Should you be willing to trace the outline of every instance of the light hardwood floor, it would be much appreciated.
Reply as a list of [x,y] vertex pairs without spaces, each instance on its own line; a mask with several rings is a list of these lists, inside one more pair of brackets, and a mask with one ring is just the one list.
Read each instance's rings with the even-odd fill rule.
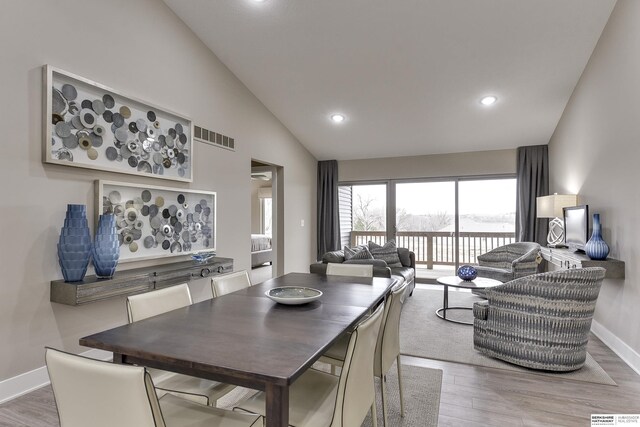
[[[439,426],[445,427],[567,426],[589,426],[590,413],[640,413],[640,377],[593,335],[589,344],[589,351],[618,385],[613,386],[557,379],[545,376],[404,356],[402,363],[444,370],[439,415]],[[0,406],[0,427],[31,427],[58,426],[55,404],[50,387],[45,387]],[[394,392],[393,385],[388,385],[389,392]]]

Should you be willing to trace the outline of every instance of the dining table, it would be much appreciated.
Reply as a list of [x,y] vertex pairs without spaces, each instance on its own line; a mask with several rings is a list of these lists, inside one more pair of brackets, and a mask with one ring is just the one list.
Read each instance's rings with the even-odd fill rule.
[[[265,426],[270,427],[287,427],[289,412],[289,387],[345,332],[351,329],[373,308],[383,302],[396,282],[396,278],[339,276],[330,276],[305,273],[290,273],[226,295],[203,301],[153,317],[81,338],[79,342],[83,346],[113,352],[113,363],[132,364],[174,372],[236,385],[265,392]],[[264,294],[272,288],[284,286],[307,287],[319,290],[323,293],[317,300],[301,305],[284,305],[273,301]]]

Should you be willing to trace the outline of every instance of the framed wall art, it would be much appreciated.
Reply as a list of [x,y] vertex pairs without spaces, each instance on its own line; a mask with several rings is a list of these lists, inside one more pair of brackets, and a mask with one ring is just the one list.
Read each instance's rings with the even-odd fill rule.
[[118,239],[120,243],[120,262],[186,255],[201,251],[216,251],[216,193],[212,192],[144,185],[99,180],[95,182],[96,206],[96,215],[110,213],[115,214]]
[[103,85],[55,68],[49,65],[44,65],[44,123],[43,162],[56,164],[188,182],[193,181],[193,125],[190,119],[151,104],[120,93]]

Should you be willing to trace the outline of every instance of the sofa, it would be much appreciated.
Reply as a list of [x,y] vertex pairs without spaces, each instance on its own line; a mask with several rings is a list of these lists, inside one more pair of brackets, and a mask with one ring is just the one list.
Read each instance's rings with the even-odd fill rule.
[[331,251],[324,254],[321,261],[310,265],[310,273],[321,274],[326,275],[327,263],[340,263],[369,264],[373,265],[373,273],[374,277],[385,277],[390,278],[394,276],[398,278],[403,278],[408,284],[407,292],[412,295],[415,285],[415,253],[405,248],[397,248],[398,254],[402,267],[389,267],[385,261],[378,259],[355,259],[345,260],[344,250]]
[[571,371],[581,368],[585,363],[590,330],[597,299],[605,273],[605,269],[599,267],[565,270],[526,276],[485,290],[486,301],[475,303],[473,307],[474,323],[474,348],[484,354],[517,365],[540,370],[559,372]]

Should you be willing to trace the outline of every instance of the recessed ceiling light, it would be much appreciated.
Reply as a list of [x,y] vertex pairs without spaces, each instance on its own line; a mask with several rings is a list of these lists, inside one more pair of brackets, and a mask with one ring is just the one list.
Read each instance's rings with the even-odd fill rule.
[[337,113],[330,115],[331,120],[336,123],[340,123],[344,121],[345,120],[345,116],[341,114]]
[[497,101],[497,97],[495,96],[484,96],[480,101],[480,103],[486,106],[492,105],[493,104]]

